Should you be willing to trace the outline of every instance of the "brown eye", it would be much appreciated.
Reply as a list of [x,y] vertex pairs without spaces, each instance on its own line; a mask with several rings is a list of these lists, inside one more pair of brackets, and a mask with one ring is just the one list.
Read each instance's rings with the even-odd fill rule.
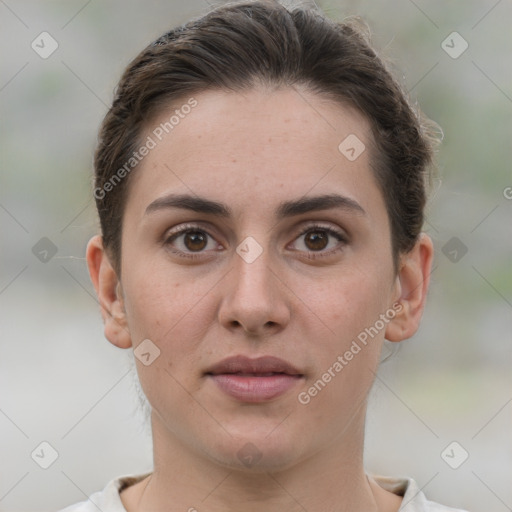
[[191,258],[211,255],[212,250],[218,250],[219,246],[211,235],[204,230],[199,229],[195,226],[185,225],[180,229],[165,238],[164,243],[169,250],[177,255]]
[[311,231],[306,234],[304,241],[305,244],[308,249],[314,251],[323,250],[328,244],[329,238],[328,234],[324,231],[320,230]]
[[342,250],[347,245],[348,241],[347,236],[341,231],[330,227],[319,225],[310,225],[303,230],[293,244],[293,250],[304,253],[308,259],[333,256]]
[[200,251],[204,249],[207,245],[207,238],[206,234],[200,231],[190,231],[186,233],[185,232],[183,242],[187,249],[193,251]]

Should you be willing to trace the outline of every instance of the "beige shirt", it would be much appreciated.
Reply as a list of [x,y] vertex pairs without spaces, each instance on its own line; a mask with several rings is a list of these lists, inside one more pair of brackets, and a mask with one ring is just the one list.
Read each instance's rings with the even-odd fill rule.
[[[413,479],[405,478],[392,478],[372,475],[373,479],[383,488],[399,496],[403,496],[402,504],[398,512],[468,512],[463,510],[449,507],[427,500],[424,494]],[[72,505],[61,510],[60,512],[98,512],[99,509],[103,512],[126,512],[120,497],[120,492],[127,487],[134,484],[148,476],[148,474],[143,475],[133,476],[129,475],[117,478],[109,482],[106,487],[102,491],[92,494],[88,500]]]

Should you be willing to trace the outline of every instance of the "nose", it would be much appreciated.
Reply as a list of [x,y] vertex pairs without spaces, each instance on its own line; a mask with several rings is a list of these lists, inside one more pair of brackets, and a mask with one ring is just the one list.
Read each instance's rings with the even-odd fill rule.
[[268,251],[264,251],[257,259],[251,262],[246,261],[236,253],[234,257],[234,267],[228,274],[228,282],[225,286],[225,290],[219,311],[219,322],[227,329],[231,331],[241,330],[246,334],[257,336],[267,336],[278,332],[285,328],[290,319],[289,294],[277,271],[272,268],[272,263],[268,257]]

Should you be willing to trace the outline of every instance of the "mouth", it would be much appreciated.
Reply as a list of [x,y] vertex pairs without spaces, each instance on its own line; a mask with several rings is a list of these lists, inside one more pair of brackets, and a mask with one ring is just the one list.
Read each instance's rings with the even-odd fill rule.
[[281,359],[271,356],[264,356],[256,359],[252,359],[244,356],[235,356],[223,360],[212,367],[204,374],[214,382],[219,390],[236,400],[249,403],[265,402],[281,396],[303,379],[304,375],[291,364]]

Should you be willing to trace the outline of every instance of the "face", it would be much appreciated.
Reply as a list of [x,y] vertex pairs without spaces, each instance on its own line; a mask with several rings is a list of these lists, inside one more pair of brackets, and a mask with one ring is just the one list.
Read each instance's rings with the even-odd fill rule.
[[123,222],[121,273],[122,309],[132,346],[145,354],[145,364],[136,359],[141,384],[153,410],[153,427],[166,439],[225,466],[242,467],[252,455],[262,469],[283,468],[343,442],[343,437],[362,429],[365,401],[376,370],[385,333],[396,319],[401,286],[393,268],[390,227],[384,200],[370,168],[370,124],[354,110],[304,90],[289,88],[273,91],[255,89],[241,93],[212,91],[194,95],[197,105],[158,141],[153,130],[169,119],[176,107],[152,122],[143,138],[150,136],[157,142],[132,175]]

